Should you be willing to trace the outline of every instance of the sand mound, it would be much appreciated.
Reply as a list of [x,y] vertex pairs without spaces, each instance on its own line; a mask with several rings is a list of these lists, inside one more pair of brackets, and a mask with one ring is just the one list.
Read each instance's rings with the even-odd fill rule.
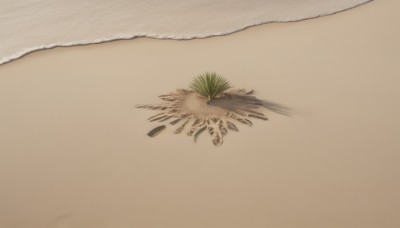
[[[251,127],[253,123],[247,118],[254,118],[262,120],[269,120],[259,109],[263,107],[281,114],[288,114],[288,109],[280,105],[273,103],[260,100],[255,97],[252,90],[238,89],[231,90],[218,96],[217,98],[212,100],[208,103],[205,98],[190,90],[179,89],[168,94],[159,96],[164,102],[157,105],[138,105],[137,108],[144,108],[152,110],[159,110],[159,113],[147,119],[152,122],[156,121],[163,122],[170,120],[169,125],[175,125],[180,122],[183,122],[174,130],[175,134],[182,133],[185,129],[189,129],[187,136],[194,136],[195,142],[198,136],[207,129],[212,138],[212,141],[215,146],[220,146],[223,142],[223,138],[228,132],[228,130],[235,131],[239,131],[236,124],[240,123]],[[147,135],[153,138],[166,129],[166,125],[161,125],[151,130]]]

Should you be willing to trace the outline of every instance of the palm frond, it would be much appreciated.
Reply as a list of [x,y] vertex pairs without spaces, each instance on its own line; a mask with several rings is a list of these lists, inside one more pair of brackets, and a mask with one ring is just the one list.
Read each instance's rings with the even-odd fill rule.
[[213,72],[207,72],[197,76],[193,81],[190,87],[192,90],[209,100],[213,99],[218,95],[222,93],[228,89],[231,88],[230,83],[221,76]]

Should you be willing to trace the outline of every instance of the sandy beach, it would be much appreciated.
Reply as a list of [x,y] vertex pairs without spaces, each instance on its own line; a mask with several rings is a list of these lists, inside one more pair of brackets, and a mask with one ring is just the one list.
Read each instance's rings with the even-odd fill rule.
[[[93,45],[58,48],[32,53],[20,59],[0,66],[0,227],[115,228],[193,228],[290,228],[351,228],[356,227],[385,228],[400,227],[400,89],[400,2],[396,0],[372,2],[338,14],[299,22],[261,25],[227,36],[182,41],[141,38]],[[289,117],[265,109],[268,121],[254,120],[254,127],[241,126],[239,132],[226,135],[222,146],[214,147],[208,134],[201,135],[196,143],[184,134],[175,135],[172,128],[154,138],[147,137],[146,133],[158,124],[146,121],[155,112],[134,108],[138,104],[158,103],[159,96],[179,88],[187,89],[193,78],[203,71],[215,71],[221,74],[237,88],[254,89],[256,97],[291,108]]]

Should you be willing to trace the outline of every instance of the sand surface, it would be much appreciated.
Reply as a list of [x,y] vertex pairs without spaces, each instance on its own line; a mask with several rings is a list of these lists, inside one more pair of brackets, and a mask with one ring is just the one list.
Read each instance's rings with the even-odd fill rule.
[[[60,48],[31,54],[19,60],[0,66],[0,227],[71,227],[75,228],[182,227],[233,227],[237,228],[268,227],[400,227],[400,89],[400,0],[373,1],[372,3],[336,15],[294,23],[262,25],[229,36],[187,41],[141,39],[70,48]],[[137,104],[158,102],[157,96],[187,86],[195,75],[207,70],[220,72],[236,86],[255,90],[257,97],[290,107],[292,112],[290,117],[267,111],[269,121],[255,121],[254,127],[241,126],[240,132],[227,134],[221,147],[214,147],[205,133],[195,144],[192,138],[167,131],[152,139],[145,134],[156,125],[145,121],[153,112],[134,108]]]

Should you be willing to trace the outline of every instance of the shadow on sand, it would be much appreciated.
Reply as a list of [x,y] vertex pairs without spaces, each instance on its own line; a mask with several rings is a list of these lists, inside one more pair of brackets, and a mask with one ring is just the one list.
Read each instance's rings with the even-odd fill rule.
[[172,126],[181,123],[175,130],[174,133],[177,134],[183,133],[185,129],[189,129],[187,136],[194,136],[195,143],[199,135],[207,130],[212,137],[212,141],[215,146],[220,146],[223,142],[223,138],[229,131],[234,131],[238,132],[239,130],[236,124],[240,123],[251,127],[253,124],[250,118],[267,121],[269,119],[263,112],[262,108],[281,115],[290,116],[291,109],[278,103],[259,99],[252,95],[254,91],[241,89],[232,90],[223,94],[207,103],[206,99],[189,90],[179,89],[168,94],[159,96],[164,102],[157,105],[138,105],[137,108],[142,108],[154,110],[158,110],[159,113],[149,118],[149,122],[163,122],[170,121],[167,123],[154,128],[147,134],[150,138],[158,135],[166,129],[167,125]]

